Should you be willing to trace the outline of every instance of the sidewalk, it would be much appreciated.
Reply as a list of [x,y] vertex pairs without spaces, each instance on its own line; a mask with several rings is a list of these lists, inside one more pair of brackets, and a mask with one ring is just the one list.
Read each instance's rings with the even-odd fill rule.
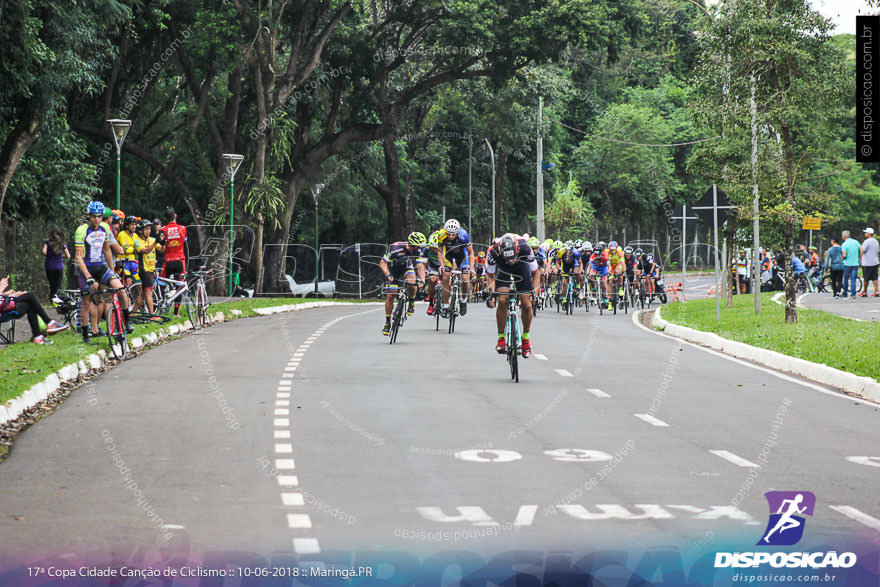
[[849,318],[866,321],[880,321],[880,298],[867,297],[863,298],[835,298],[829,293],[812,293],[803,295],[799,300],[801,305],[807,308],[825,311]]

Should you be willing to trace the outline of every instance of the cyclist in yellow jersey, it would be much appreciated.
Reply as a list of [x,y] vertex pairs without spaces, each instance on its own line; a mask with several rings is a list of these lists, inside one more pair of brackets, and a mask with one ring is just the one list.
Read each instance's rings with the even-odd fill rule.
[[139,272],[142,284],[142,288],[133,310],[138,311],[145,303],[150,314],[155,314],[153,298],[153,287],[155,283],[156,251],[164,251],[164,246],[160,244],[151,235],[153,223],[149,219],[144,219],[138,224],[137,235],[142,245],[138,252],[140,263]]
[[119,244],[122,248],[122,254],[119,256],[123,263],[123,276],[128,284],[140,281],[138,254],[143,245],[136,233],[137,220],[133,215],[125,218],[123,224],[123,228],[116,237]]
[[620,289],[622,286],[622,276],[625,271],[625,255],[623,250],[618,245],[616,241],[610,241],[608,244],[608,262],[611,274],[614,281],[614,287]]

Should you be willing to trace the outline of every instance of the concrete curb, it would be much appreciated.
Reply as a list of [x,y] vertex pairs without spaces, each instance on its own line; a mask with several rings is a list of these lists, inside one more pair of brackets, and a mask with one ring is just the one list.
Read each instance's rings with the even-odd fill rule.
[[716,334],[700,331],[668,322],[662,319],[659,307],[653,314],[651,326],[657,328],[670,335],[745,360],[777,370],[805,378],[832,388],[836,388],[864,399],[880,402],[880,383],[872,378],[855,375],[826,365],[805,360],[721,337]]
[[[88,375],[93,375],[108,368],[110,361],[105,350],[98,350],[97,353],[89,355],[78,362],[61,367],[58,371],[49,375],[42,381],[35,384],[23,392],[19,397],[9,400],[0,406],[0,425],[13,421],[59,390],[62,383],[78,382]],[[136,350],[151,346],[192,329],[192,325],[186,322],[181,324],[173,324],[156,332],[131,339],[131,347]],[[255,314],[266,315],[328,306],[349,305],[376,305],[374,303],[330,302],[311,302],[302,304],[293,304],[273,307],[254,309]],[[209,317],[209,323],[219,323],[227,321],[224,313],[219,311]],[[232,309],[231,314],[242,315],[241,311]]]

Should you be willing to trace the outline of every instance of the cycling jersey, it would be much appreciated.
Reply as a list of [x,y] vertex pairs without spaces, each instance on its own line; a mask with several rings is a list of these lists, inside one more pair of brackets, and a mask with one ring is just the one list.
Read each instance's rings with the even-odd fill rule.
[[590,265],[595,269],[601,268],[606,266],[609,262],[609,258],[607,250],[606,250],[601,253],[593,253],[590,258]]
[[75,246],[84,246],[84,253],[83,257],[86,266],[97,266],[106,264],[103,247],[110,237],[110,232],[109,228],[105,228],[105,223],[103,223],[94,229],[88,224],[80,225],[75,232]]
[[459,269],[467,269],[469,266],[469,260],[468,247],[471,243],[469,235],[467,231],[463,229],[459,229],[457,233],[453,235],[448,233],[445,228],[438,231],[437,241],[441,250],[441,255],[445,260],[445,265],[450,268],[454,260]]
[[648,254],[642,256],[638,263],[638,267],[644,274],[653,276],[656,272],[656,264],[655,264],[652,256]]
[[493,244],[487,252],[487,274],[494,276],[496,289],[514,289],[521,294],[529,293],[533,290],[532,279],[532,272],[537,271],[538,264],[533,251],[525,239],[516,236],[516,248],[507,255],[502,254],[500,243]]
[[181,261],[185,260],[185,244],[187,237],[187,232],[186,227],[179,225],[175,221],[163,227],[160,231],[166,236],[165,251],[165,262],[174,261]]
[[123,248],[123,252],[120,258],[126,261],[138,262],[138,250],[144,246],[138,235],[129,233],[123,230],[118,233],[117,238],[118,244]]
[[518,263],[527,263],[532,271],[537,270],[537,262],[531,248],[525,239],[521,238],[516,238],[516,247],[512,255],[506,256],[501,252],[500,244],[493,244],[487,252],[487,273],[494,274],[498,265],[512,265]]
[[618,265],[622,263],[624,259],[624,254],[619,247],[613,252],[609,253],[608,258],[609,263],[613,267]]
[[[139,253],[141,267],[142,267],[144,271],[150,272],[154,272],[156,268],[156,252],[154,247],[149,253]],[[146,237],[146,239],[141,242],[143,247],[148,248],[156,242],[156,239],[152,237]]]
[[579,251],[575,250],[569,250],[563,249],[561,254],[558,258],[562,266],[563,272],[566,273],[570,272],[580,261],[581,257]]

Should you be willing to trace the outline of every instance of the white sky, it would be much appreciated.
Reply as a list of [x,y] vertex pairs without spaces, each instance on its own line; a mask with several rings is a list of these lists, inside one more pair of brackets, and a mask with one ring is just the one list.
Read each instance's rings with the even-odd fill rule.
[[[834,34],[855,34],[856,14],[871,14],[877,12],[869,10],[868,6],[865,0],[810,0],[813,7],[825,16],[831,18],[836,27]],[[718,0],[707,0],[707,3],[714,4]]]

